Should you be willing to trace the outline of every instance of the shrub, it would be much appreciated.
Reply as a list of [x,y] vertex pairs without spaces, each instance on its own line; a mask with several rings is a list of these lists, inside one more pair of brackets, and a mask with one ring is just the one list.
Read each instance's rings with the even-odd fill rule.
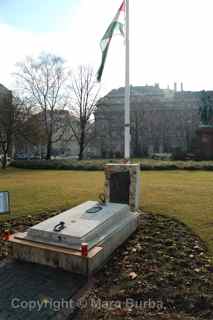
[[174,170],[178,169],[178,166],[176,164],[168,163],[161,163],[163,162],[157,163],[157,160],[155,164],[149,163],[151,164],[143,163],[143,161],[140,165],[140,169],[143,171],[144,170]]
[[18,168],[27,169],[37,169],[58,170],[77,170],[96,171],[103,170],[104,164],[103,162],[89,161],[78,161],[72,160],[74,161],[64,160],[16,160],[11,163],[11,166]]
[[[104,169],[104,164],[112,162],[118,163],[122,160],[118,160],[112,159],[114,160],[84,160],[80,161],[74,160],[17,160],[12,162],[11,166],[18,168],[27,169],[38,169],[43,170],[41,169],[54,170],[68,170],[91,171],[100,171]],[[206,170],[213,171],[213,161],[166,161],[146,159],[140,161],[140,168],[142,171],[153,170]],[[139,161],[132,160],[134,163]]]
[[155,153],[152,155],[152,159],[159,160],[170,160],[172,158],[172,154],[168,153]]

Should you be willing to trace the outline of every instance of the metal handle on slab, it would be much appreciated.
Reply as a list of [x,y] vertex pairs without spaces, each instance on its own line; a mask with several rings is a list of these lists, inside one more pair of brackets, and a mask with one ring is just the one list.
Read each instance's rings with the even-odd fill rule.
[[53,230],[53,231],[58,232],[62,231],[65,227],[65,222],[61,221],[63,222],[58,223],[60,224],[55,225],[54,229]]

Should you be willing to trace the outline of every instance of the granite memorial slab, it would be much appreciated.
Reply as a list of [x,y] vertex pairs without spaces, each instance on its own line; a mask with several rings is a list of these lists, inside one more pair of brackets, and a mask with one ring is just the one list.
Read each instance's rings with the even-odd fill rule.
[[[28,229],[27,232],[12,235],[10,241],[12,245],[12,256],[17,259],[50,266],[86,275],[90,274],[97,270],[112,253],[117,248],[137,229],[139,213],[130,211],[129,206],[125,204],[106,202],[105,204],[101,204],[96,201],[88,201],[84,203],[36,225]],[[86,245],[88,250],[84,256],[82,248]]]
[[100,202],[94,201],[88,201],[78,206],[46,220],[28,229],[27,232],[12,235],[10,239],[12,250],[11,255],[15,258],[21,260],[50,266],[81,274],[88,275],[99,269],[113,252],[117,248],[135,231],[138,225],[138,212],[140,187],[140,166],[137,164],[131,164],[109,164],[105,166],[105,194],[99,196]]
[[[118,224],[127,217],[129,213],[129,209],[127,205],[112,203],[108,203],[104,205],[101,205],[94,201],[88,201],[76,207],[66,211],[56,216],[38,224],[30,228],[27,233],[25,239],[50,244],[54,244],[56,245],[79,250],[81,249],[81,244],[87,242],[89,249],[93,247],[117,224]],[[56,226],[60,225],[62,221],[63,227],[61,231],[56,231],[54,230]],[[94,213],[89,210],[94,208],[98,208],[98,211]]]

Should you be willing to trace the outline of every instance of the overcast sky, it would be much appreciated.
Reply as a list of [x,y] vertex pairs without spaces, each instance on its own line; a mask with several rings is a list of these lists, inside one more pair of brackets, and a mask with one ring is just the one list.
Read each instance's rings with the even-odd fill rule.
[[[130,76],[132,85],[141,85],[159,83],[164,89],[168,85],[173,88],[173,82],[183,82],[185,90],[192,90],[213,89],[213,0],[130,0],[131,14],[131,72]],[[11,74],[14,70],[14,63],[23,60],[26,55],[37,55],[42,51],[50,52],[64,57],[69,65],[73,68],[81,64],[91,64],[97,70],[101,60],[101,52],[99,46],[100,40],[123,0],[0,0],[0,34],[1,38],[0,55],[0,83],[12,89],[13,85],[13,78]],[[112,43],[102,81],[102,93],[124,85],[124,43],[121,37],[116,37]]]

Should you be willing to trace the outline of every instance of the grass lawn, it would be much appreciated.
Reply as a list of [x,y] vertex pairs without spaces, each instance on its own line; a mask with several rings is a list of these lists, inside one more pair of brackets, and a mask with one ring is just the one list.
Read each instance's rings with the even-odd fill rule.
[[[163,214],[175,217],[181,220],[193,229],[208,245],[213,255],[213,172],[203,171],[146,171],[141,174],[142,181],[141,196],[141,206],[144,211]],[[15,216],[33,214],[44,212],[49,212],[74,206],[84,201],[98,198],[98,194],[103,191],[104,177],[104,172],[70,171],[23,170],[19,169],[10,168],[5,171],[0,170],[0,190],[9,190],[11,195],[12,215]],[[0,217],[2,222],[5,217]]]

